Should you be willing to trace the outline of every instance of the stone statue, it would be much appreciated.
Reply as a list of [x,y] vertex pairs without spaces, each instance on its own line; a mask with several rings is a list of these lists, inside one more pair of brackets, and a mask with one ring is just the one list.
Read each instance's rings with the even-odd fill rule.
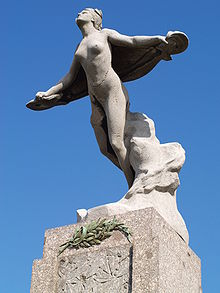
[[[179,184],[178,173],[184,162],[184,151],[178,143],[161,145],[155,135],[153,121],[143,114],[129,112],[129,97],[126,89],[122,82],[138,79],[149,72],[162,60],[171,60],[171,55],[183,52],[188,46],[187,36],[181,32],[168,32],[167,36],[127,36],[110,29],[102,29],[102,10],[87,8],[77,15],[76,22],[83,35],[83,39],[77,47],[70,70],[62,80],[45,92],[38,92],[35,99],[28,102],[27,107],[33,110],[44,110],[59,105],[63,105],[83,97],[89,94],[92,107],[91,123],[93,127],[98,144],[102,153],[124,172],[128,185],[130,189],[117,207],[121,210],[129,210],[126,205],[129,200],[143,194],[159,193],[163,192],[174,198],[176,190]],[[164,198],[158,199],[158,205],[163,205]],[[175,198],[172,205],[175,209]],[[180,218],[181,225],[186,225],[184,224]],[[132,199],[131,205],[135,206]],[[168,210],[166,205],[163,210]],[[139,203],[137,208],[140,208],[140,199]],[[115,212],[118,209],[114,205]],[[186,235],[181,237],[186,239]]]

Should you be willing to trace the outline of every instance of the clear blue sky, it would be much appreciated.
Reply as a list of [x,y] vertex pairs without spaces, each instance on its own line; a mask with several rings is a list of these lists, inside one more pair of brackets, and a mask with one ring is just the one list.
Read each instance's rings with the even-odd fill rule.
[[126,183],[122,173],[100,154],[90,123],[90,105],[88,97],[65,106],[42,112],[34,112],[25,108],[26,102],[35,96],[36,91],[46,90],[55,83],[68,71],[76,45],[80,40],[81,34],[74,22],[77,12],[86,7],[98,7],[104,11],[103,26],[115,29],[122,33],[130,35],[164,35],[170,30],[182,30],[189,36],[190,46],[186,52],[173,58],[173,62],[162,62],[148,75],[137,81],[127,84],[131,102],[131,110],[145,113],[155,121],[157,135],[162,143],[176,141],[182,144],[186,151],[186,162],[180,174],[181,185],[177,194],[179,209],[185,220],[190,234],[190,246],[202,259],[202,280],[204,293],[220,293],[219,282],[220,205],[219,188],[219,140],[219,90],[220,78],[219,69],[220,27],[219,16],[220,6],[219,1],[188,1],[148,1],[144,0],[128,1],[108,1],[8,0],[1,3],[1,41],[0,48],[1,102],[0,129],[1,133],[0,172],[0,189],[1,193],[0,212],[1,238],[0,293],[20,293],[29,292],[33,259],[42,257],[44,233],[45,229],[73,223],[76,219],[76,209],[87,208],[119,200],[126,192]]

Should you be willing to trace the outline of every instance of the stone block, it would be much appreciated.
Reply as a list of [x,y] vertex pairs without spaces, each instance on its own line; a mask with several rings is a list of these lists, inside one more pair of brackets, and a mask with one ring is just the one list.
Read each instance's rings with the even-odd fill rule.
[[132,241],[130,244],[126,237],[118,231],[114,231],[112,236],[104,241],[99,245],[88,248],[72,249],[67,249],[58,257],[59,246],[71,238],[76,228],[83,224],[76,224],[47,230],[45,234],[45,242],[42,260],[35,260],[33,266],[31,288],[31,293],[79,293],[83,292],[88,293],[93,292],[102,293],[146,293],[201,293],[201,267],[200,260],[196,255],[176,232],[164,220],[154,208],[147,208],[116,216],[123,223],[132,231]]

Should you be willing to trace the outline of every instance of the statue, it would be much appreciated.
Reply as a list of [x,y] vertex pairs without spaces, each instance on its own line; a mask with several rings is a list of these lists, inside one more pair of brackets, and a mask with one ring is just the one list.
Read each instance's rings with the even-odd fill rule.
[[[51,88],[46,92],[37,92],[35,100],[27,105],[30,109],[39,110],[46,109],[59,104],[64,104],[87,95],[87,90],[91,99],[92,109],[91,123],[94,129],[97,141],[99,145],[101,152],[113,162],[118,167],[122,169],[128,182],[128,186],[131,187],[134,180],[134,175],[128,159],[128,154],[124,142],[124,132],[126,117],[129,110],[129,99],[127,91],[122,82],[138,78],[152,69],[161,59],[170,60],[170,55],[183,50],[187,45],[187,39],[183,33],[168,33],[167,37],[159,36],[148,37],[144,36],[129,37],[109,29],[102,29],[102,12],[97,9],[91,9],[87,8],[77,15],[76,22],[83,35],[83,39],[76,49],[75,55],[69,72],[59,83]],[[181,48],[177,48],[176,38],[180,38],[184,43]],[[123,64],[116,64],[126,62],[131,63],[129,66],[129,71],[126,75],[126,68],[123,68]],[[123,53],[124,46],[129,52],[124,54]],[[119,55],[125,57],[121,61]],[[119,52],[111,52],[117,50],[118,48]],[[141,55],[141,62],[138,60]],[[116,60],[112,59],[112,54]],[[80,84],[84,82],[84,87]]]
[[[44,110],[59,105],[65,105],[72,101],[79,99],[89,94],[92,107],[91,123],[93,127],[98,144],[102,153],[124,172],[129,188],[120,207],[133,197],[140,193],[140,186],[143,193],[148,194],[154,191],[167,193],[175,198],[175,191],[179,184],[178,173],[185,159],[184,151],[179,144],[172,144],[160,145],[155,135],[153,121],[143,114],[129,112],[129,96],[123,82],[134,80],[146,75],[162,60],[171,60],[171,55],[183,52],[188,47],[188,38],[183,32],[170,32],[165,36],[127,36],[110,29],[102,29],[102,10],[86,8],[76,17],[76,22],[84,37],[76,49],[73,61],[69,71],[62,80],[45,92],[38,92],[35,99],[28,102],[27,107],[33,110]],[[137,150],[142,150],[145,157]],[[186,233],[183,237],[187,238]]]

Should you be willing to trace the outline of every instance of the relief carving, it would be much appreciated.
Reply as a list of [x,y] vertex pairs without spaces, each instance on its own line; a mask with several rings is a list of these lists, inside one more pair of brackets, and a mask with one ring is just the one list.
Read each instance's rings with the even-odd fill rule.
[[79,293],[84,292],[91,293],[89,292],[98,293],[102,292],[109,293],[127,293],[131,292],[131,255],[129,247],[116,247],[113,249],[107,249],[100,251],[95,251],[90,254],[86,253],[64,257],[60,258],[58,268],[58,293]]

